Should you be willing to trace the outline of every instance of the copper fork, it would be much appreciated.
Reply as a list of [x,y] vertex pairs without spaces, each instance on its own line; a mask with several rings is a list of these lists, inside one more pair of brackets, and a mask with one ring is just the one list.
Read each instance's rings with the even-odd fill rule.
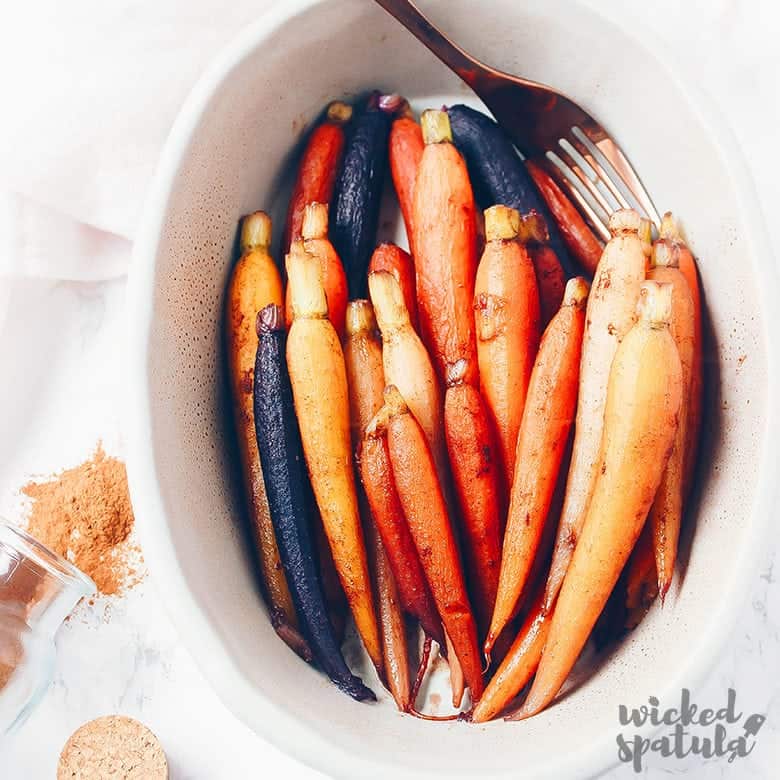
[[660,222],[657,210],[633,167],[612,137],[596,119],[562,93],[542,84],[505,73],[482,63],[455,44],[439,30],[408,0],[375,0],[464,81],[481,99],[524,156],[541,162],[573,200],[583,215],[604,240],[609,240],[608,217],[617,208],[635,207],[658,227]]

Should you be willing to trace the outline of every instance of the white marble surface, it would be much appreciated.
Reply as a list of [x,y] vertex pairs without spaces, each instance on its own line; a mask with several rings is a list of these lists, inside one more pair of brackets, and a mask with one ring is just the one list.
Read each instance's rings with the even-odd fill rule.
[[[87,719],[117,711],[142,719],[159,735],[170,759],[172,780],[219,780],[253,776],[320,777],[252,734],[225,710],[201,676],[162,609],[149,579],[125,597],[82,610],[59,632],[57,677],[40,707],[20,733],[0,746],[0,777],[14,780],[53,778],[59,750],[70,732]],[[0,515],[19,517],[18,487],[31,475],[45,473],[80,462],[101,438],[109,451],[122,453],[122,350],[124,327],[124,279],[103,282],[57,282],[19,277],[0,284],[0,364],[4,367],[0,401]],[[687,69],[711,91],[732,123],[751,165],[770,226],[780,201],[777,164],[764,156],[777,131],[780,59],[771,29],[777,29],[777,16],[769,0],[698,0],[681,3],[665,0],[632,9],[641,22],[671,44]],[[736,762],[649,758],[644,777],[656,778],[685,771],[696,778],[737,777],[775,778],[780,760],[780,683],[776,680],[780,659],[780,567],[775,539],[756,571],[752,592],[718,664],[694,698],[703,705],[721,706],[728,687],[736,688],[741,709],[768,714],[752,755]],[[603,776],[614,779],[634,774],[626,767],[619,767]],[[9,304],[3,325],[2,296],[8,294]]]

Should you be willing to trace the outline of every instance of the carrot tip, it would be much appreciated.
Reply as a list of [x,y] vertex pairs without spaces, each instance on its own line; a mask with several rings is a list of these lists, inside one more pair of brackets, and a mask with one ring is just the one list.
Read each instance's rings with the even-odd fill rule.
[[332,101],[328,106],[326,111],[327,119],[335,124],[342,125],[350,121],[353,111],[352,106],[342,101]]

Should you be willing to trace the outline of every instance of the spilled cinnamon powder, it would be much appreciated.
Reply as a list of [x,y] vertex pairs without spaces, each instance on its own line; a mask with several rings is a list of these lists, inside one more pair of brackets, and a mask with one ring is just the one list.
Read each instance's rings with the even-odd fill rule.
[[102,595],[116,595],[135,584],[139,578],[134,564],[139,552],[129,539],[134,522],[125,466],[120,460],[105,454],[102,444],[98,444],[94,454],[84,463],[42,482],[31,482],[22,488],[22,493],[33,500],[26,530],[44,544],[67,559],[93,579]]

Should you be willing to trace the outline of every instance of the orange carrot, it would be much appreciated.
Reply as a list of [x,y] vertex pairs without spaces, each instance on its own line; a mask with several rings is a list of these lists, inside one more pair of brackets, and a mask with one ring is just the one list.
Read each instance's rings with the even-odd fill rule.
[[652,524],[648,522],[645,525],[626,566],[625,587],[625,607],[624,628],[630,630],[636,627],[642,619],[655,599],[658,595],[658,579],[655,561],[655,555]]
[[514,471],[516,442],[525,403],[527,388],[539,342],[539,298],[534,269],[525,248],[517,241],[520,217],[515,209],[497,205],[485,210],[486,244],[476,276],[474,303],[480,383],[498,435],[506,489],[511,485]]
[[384,546],[374,524],[370,523],[367,530],[371,551],[371,561],[376,583],[376,595],[382,640],[384,664],[388,688],[400,712],[407,712],[411,703],[411,684],[406,639],[406,630],[396,583]]
[[488,684],[482,697],[472,714],[472,721],[478,723],[489,721],[501,713],[530,680],[538,668],[551,623],[551,616],[543,611],[544,586],[538,588],[530,609],[515,640],[495,674]]
[[643,241],[638,232],[649,232],[649,223],[643,222],[634,210],[620,210],[611,215],[610,222],[613,238],[608,242],[596,272],[588,301],[581,359],[579,393],[572,461],[568,477],[566,492],[545,599],[545,609],[551,609],[567,569],[587,512],[598,466],[603,427],[606,392],[611,364],[619,344],[636,320],[636,305],[646,266]]
[[339,101],[334,101],[327,107],[325,120],[312,131],[301,159],[287,214],[283,243],[283,251],[288,252],[292,242],[300,238],[305,206],[313,201],[329,205],[333,192],[337,170],[343,152],[345,140],[345,125],[350,121],[352,114],[352,107]]
[[404,610],[419,621],[425,633],[440,644],[444,645],[444,636],[440,620],[412,537],[407,524],[393,478],[385,431],[380,429],[370,434],[366,433],[363,440],[359,460],[362,481],[372,514],[383,542],[391,567],[395,576]]
[[508,623],[527,584],[538,551],[543,529],[550,509],[566,445],[575,416],[581,347],[588,287],[584,279],[578,277],[568,281],[564,303],[543,336],[531,379],[517,445],[515,470],[502,555],[497,598],[489,633],[483,651],[489,657],[494,643]]
[[589,275],[594,275],[603,250],[602,246],[576,208],[560,189],[548,172],[538,164],[532,161],[526,161],[526,165],[543,198],[555,219],[567,248]]
[[384,271],[393,275],[400,286],[406,307],[409,313],[410,320],[414,330],[418,331],[418,319],[415,274],[414,266],[411,256],[397,245],[389,243],[383,243],[376,248],[372,256],[368,269],[369,273]]
[[677,347],[682,368],[682,401],[680,411],[680,420],[671,455],[649,517],[653,531],[659,593],[663,602],[673,577],[687,485],[686,464],[689,460],[685,449],[690,444],[688,430],[691,386],[696,346],[696,314],[692,294],[687,280],[679,268],[679,253],[672,252],[665,243],[658,242],[654,251],[648,278],[658,282],[670,284],[672,291],[672,311],[670,331]]
[[[326,204],[314,202],[306,205],[301,231],[303,238],[303,249],[318,261],[321,275],[321,281],[325,291],[328,310],[328,317],[341,339],[344,335],[346,306],[348,297],[346,274],[336,251],[327,237],[328,227],[328,210]],[[286,296],[286,318],[288,330],[292,322],[291,293],[288,285]]]
[[549,244],[549,236],[544,218],[537,212],[532,211],[522,217],[520,225],[519,239],[526,247],[535,271],[539,294],[542,329],[547,326],[560,307],[563,298],[566,281],[566,274],[555,253]]
[[253,403],[253,379],[258,340],[255,324],[258,312],[270,304],[282,304],[282,282],[278,269],[269,254],[271,235],[271,219],[263,212],[255,212],[242,219],[240,243],[242,255],[233,270],[228,290],[225,316],[229,370],[234,416],[249,512],[264,592],[268,600],[273,624],[279,634],[299,655],[312,657],[300,632],[297,617],[280,558],[268,504],[255,431]]
[[422,129],[426,144],[414,188],[413,229],[413,250],[417,279],[417,288],[421,333],[430,350],[441,383],[446,384],[447,367],[459,360],[466,360],[465,383],[475,385],[478,374],[474,323],[472,308],[477,259],[474,197],[464,161],[453,144],[447,112],[428,110],[422,114]]
[[658,244],[669,249],[677,261],[681,272],[687,280],[694,306],[696,335],[693,362],[691,372],[691,384],[688,414],[685,473],[686,485],[686,495],[690,491],[700,436],[703,380],[702,371],[702,310],[699,277],[695,259],[685,242],[680,228],[670,211],[662,219]]
[[390,132],[388,146],[389,162],[393,181],[405,225],[410,248],[411,250],[413,233],[412,224],[414,186],[425,146],[420,125],[415,121],[408,103],[401,115],[393,121]]
[[461,516],[466,568],[472,601],[482,636],[487,631],[496,596],[501,550],[501,516],[500,465],[498,461],[498,447],[485,404],[478,390],[462,381],[465,370],[464,360],[450,367],[445,398],[444,418],[448,452]]
[[295,252],[295,245],[287,260],[287,271],[292,294],[293,321],[287,341],[287,361],[307,468],[338,573],[352,611],[356,626],[371,659],[382,678],[383,656],[358,508],[350,439],[349,402],[344,356],[335,330],[327,318],[327,304],[317,261],[305,253]]
[[669,330],[671,314],[671,287],[646,281],[642,286],[639,320],[619,345],[610,373],[597,477],[584,526],[558,597],[543,655],[533,684],[519,716],[526,717],[536,714],[552,701],[572,668],[605,605],[638,538],[659,485],[674,442],[682,394],[682,371],[676,346]]
[[473,701],[478,701],[483,689],[482,674],[475,623],[467,593],[454,535],[432,454],[421,426],[413,416],[397,388],[390,384],[385,391],[384,415],[374,419],[373,427],[386,427],[393,474],[399,497],[443,623],[460,664]]

